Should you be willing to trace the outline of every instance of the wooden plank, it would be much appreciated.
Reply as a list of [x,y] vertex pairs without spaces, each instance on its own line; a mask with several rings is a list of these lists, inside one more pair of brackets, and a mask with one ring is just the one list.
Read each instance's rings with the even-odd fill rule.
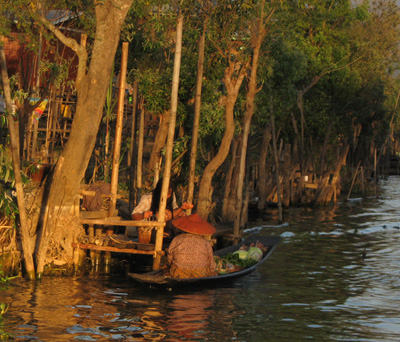
[[[318,183],[308,182],[304,182],[304,186],[305,188],[314,189],[318,189],[319,184]],[[299,182],[294,182],[293,186],[298,188]]]
[[83,219],[97,219],[106,218],[108,214],[108,211],[81,211],[80,214],[80,218]]
[[[96,195],[96,191],[81,189],[80,189],[76,192],[80,195],[85,196],[89,196],[93,197]],[[122,198],[122,195],[118,194],[113,194],[109,193],[111,194],[101,194],[101,197],[104,198],[109,198],[114,197],[117,199]]]
[[156,254],[161,256],[165,255],[165,251],[145,250],[141,250],[130,248],[121,248],[106,246],[99,246],[92,244],[88,244],[72,243],[72,247],[81,249],[85,249],[101,251],[116,252],[120,253],[139,254],[154,255]]
[[108,212],[103,210],[99,211],[80,211],[79,217],[81,218],[79,219],[98,219],[117,220],[121,220],[121,217],[118,216],[118,210],[115,210],[114,212],[114,216],[108,216]]
[[78,194],[83,195],[90,196],[94,196],[96,195],[96,191],[91,191],[83,189],[79,189],[78,192]]
[[[50,131],[54,132],[69,133],[70,131],[70,129],[50,129]],[[49,130],[46,128],[38,128],[37,131],[40,132],[45,132]]]
[[318,189],[318,183],[309,182],[305,182],[305,187],[307,188],[314,189]]
[[105,218],[106,219],[82,219],[79,221],[83,224],[102,225],[128,226],[147,227],[163,227],[165,226],[165,222],[152,221],[143,221],[121,220],[116,220],[114,216],[109,219]]

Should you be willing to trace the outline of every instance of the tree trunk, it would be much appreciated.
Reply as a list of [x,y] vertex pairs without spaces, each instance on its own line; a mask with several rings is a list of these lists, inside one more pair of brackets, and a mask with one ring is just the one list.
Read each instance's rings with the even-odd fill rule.
[[248,211],[250,200],[250,183],[249,178],[250,178],[248,170],[247,169],[245,180],[244,192],[245,192],[243,204],[241,219],[241,224],[240,222],[241,227],[245,227],[247,222],[248,222]]
[[[235,196],[232,196],[233,188],[233,179],[234,171],[236,168],[237,157],[236,159],[237,149],[239,144],[238,139],[234,139],[231,145],[231,160],[228,171],[225,178],[223,203],[221,211],[221,217],[224,222],[229,220],[233,221],[234,216],[229,214],[234,213],[235,208],[234,199]],[[232,197],[234,198],[232,202]]]
[[301,149],[300,156],[301,162],[299,163],[304,164],[305,148],[306,148],[304,139],[305,129],[304,105],[304,95],[313,87],[318,83],[321,78],[323,74],[317,76],[316,77],[315,75],[310,84],[298,91],[297,98],[297,105],[300,112],[301,128],[301,133],[300,137],[301,143]]
[[[20,223],[20,231],[22,243],[22,249],[24,260],[24,264],[28,279],[32,280],[35,279],[35,270],[33,260],[33,256],[28,227],[24,193],[22,183],[22,178],[20,172],[20,164],[18,142],[16,138],[16,129],[14,123],[13,115],[8,115],[8,123],[11,145],[12,158],[16,189]],[[1,73],[5,99],[6,101],[6,107],[9,114],[12,114],[12,103],[10,83],[8,75],[5,54],[3,46],[0,46],[0,59]]]
[[347,144],[342,150],[340,154],[336,163],[336,167],[329,185],[329,178],[331,177],[326,177],[320,185],[314,197],[313,203],[318,204],[326,204],[330,202],[335,193],[337,185],[340,179],[340,172],[346,160],[349,148]]
[[259,161],[259,177],[257,193],[258,193],[258,198],[257,209],[260,211],[264,210],[266,202],[266,193],[267,173],[266,162],[267,164],[268,147],[270,146],[271,134],[271,126],[269,122],[265,126],[260,154]]
[[207,220],[212,207],[212,195],[213,191],[212,182],[212,178],[217,170],[225,160],[229,152],[231,142],[234,135],[234,108],[240,87],[246,74],[247,69],[247,65],[240,66],[240,69],[238,76],[234,79],[235,68],[236,70],[239,66],[231,60],[228,67],[225,69],[224,82],[227,92],[225,107],[225,131],[219,149],[217,153],[204,170],[202,178],[200,183],[198,205],[197,212],[203,219]]
[[[74,50],[78,52],[79,60],[77,79],[77,98],[76,111],[68,141],[56,164],[50,186],[45,213],[41,229],[38,236],[36,258],[38,279],[42,276],[44,268],[49,239],[56,228],[57,221],[64,216],[71,215],[72,207],[94,147],[98,130],[102,116],[106,93],[111,75],[114,58],[119,40],[120,31],[126,15],[133,0],[106,0],[95,6],[96,22],[96,32],[89,66],[87,70],[85,55],[75,41]],[[62,37],[60,32],[55,31],[54,27],[47,25],[58,37]]]
[[284,160],[283,181],[283,198],[282,200],[283,204],[286,208],[290,206],[291,199],[292,195],[292,191],[291,187],[292,183],[292,179],[293,169],[291,161],[291,145],[289,144],[285,144],[284,153]]
[[[256,28],[252,33],[251,41],[254,41],[253,50],[253,55],[247,94],[246,95],[246,109],[243,124],[242,141],[240,155],[239,169],[238,182],[236,190],[235,211],[233,238],[238,239],[240,238],[239,234],[242,211],[243,193],[243,187],[245,175],[248,138],[250,131],[252,117],[254,113],[254,105],[255,97],[259,89],[257,89],[257,72],[261,46],[266,32],[265,30],[264,15],[264,0],[261,4],[261,11]],[[269,18],[272,16],[273,10],[270,14]]]
[[[194,195],[195,171],[197,151],[198,139],[198,134],[200,114],[201,104],[202,84],[204,64],[205,37],[206,28],[207,24],[207,18],[206,18],[203,29],[203,31],[199,39],[199,53],[197,71],[196,91],[195,95],[194,118],[192,133],[191,147],[190,160],[189,171],[188,194],[187,203],[193,203]],[[187,209],[187,214],[191,214],[191,209]]]
[[170,117],[171,113],[169,109],[161,115],[161,121],[158,129],[156,135],[154,143],[150,157],[148,169],[152,171],[156,170],[157,166],[155,165],[159,163],[161,155],[161,151],[164,147],[166,143],[168,133],[168,129],[170,122]]

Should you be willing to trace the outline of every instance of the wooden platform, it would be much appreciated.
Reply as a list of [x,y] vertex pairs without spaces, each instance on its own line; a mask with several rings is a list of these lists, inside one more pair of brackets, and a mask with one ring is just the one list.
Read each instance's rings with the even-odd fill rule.
[[[161,256],[165,255],[165,251],[156,251],[154,244],[148,243],[141,243],[135,239],[131,239],[125,235],[115,235],[109,236],[95,237],[87,235],[88,236],[82,236],[79,238],[81,242],[77,242],[72,244],[73,247],[78,249],[99,251],[119,253],[138,254],[150,255],[157,256],[157,255]],[[99,241],[92,241],[97,239]]]

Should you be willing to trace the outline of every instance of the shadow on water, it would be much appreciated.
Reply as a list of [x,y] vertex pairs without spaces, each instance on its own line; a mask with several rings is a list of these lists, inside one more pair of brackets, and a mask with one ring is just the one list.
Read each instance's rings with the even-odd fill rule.
[[37,284],[17,280],[0,292],[0,302],[11,303],[9,311],[0,322],[0,332],[13,336],[14,341],[258,341],[398,341],[400,337],[400,253],[398,248],[400,237],[400,178],[393,177],[382,184],[383,192],[379,198],[351,200],[325,209],[292,209],[285,213],[285,224],[279,226],[273,222],[257,222],[250,233],[266,236],[282,236],[282,241],[266,262],[252,274],[229,283],[207,288],[174,289],[147,288],[124,276],[93,273],[87,277],[65,278],[47,277]]

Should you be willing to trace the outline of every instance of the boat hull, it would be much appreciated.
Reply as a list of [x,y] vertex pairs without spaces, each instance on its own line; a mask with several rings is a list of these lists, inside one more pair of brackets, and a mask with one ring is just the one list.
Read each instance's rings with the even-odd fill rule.
[[151,285],[161,285],[170,287],[194,285],[213,285],[237,279],[247,275],[253,272],[267,260],[279,243],[281,239],[280,237],[266,237],[253,235],[248,237],[242,242],[236,245],[230,246],[226,248],[215,251],[213,255],[222,257],[228,253],[232,253],[237,250],[243,245],[248,245],[254,242],[254,243],[258,241],[269,248],[263,256],[261,260],[256,264],[250,267],[234,272],[215,276],[196,278],[190,278],[178,279],[170,276],[166,276],[163,270],[153,271],[141,274],[137,273],[128,273],[128,276],[140,283]]

